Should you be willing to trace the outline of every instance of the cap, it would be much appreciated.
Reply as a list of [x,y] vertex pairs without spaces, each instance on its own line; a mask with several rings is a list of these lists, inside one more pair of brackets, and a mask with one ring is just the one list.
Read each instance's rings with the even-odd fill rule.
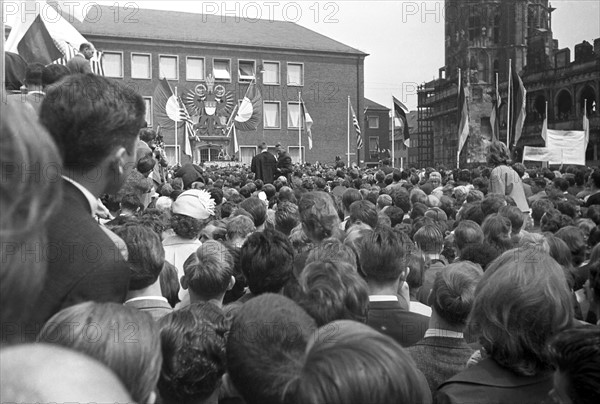
[[172,210],[173,214],[178,214],[188,216],[200,220],[206,219],[213,215],[214,215],[215,203],[208,191],[196,189],[191,189],[180,194],[172,205]]

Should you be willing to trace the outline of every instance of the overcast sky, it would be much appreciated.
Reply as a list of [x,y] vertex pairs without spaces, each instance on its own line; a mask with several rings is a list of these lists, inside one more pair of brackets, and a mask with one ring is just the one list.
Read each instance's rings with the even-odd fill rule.
[[[254,19],[259,18],[291,21],[370,54],[365,61],[365,96],[386,106],[390,104],[391,94],[404,101],[411,110],[416,108],[416,86],[437,76],[438,69],[444,65],[444,1],[299,1],[295,2],[279,1],[194,1],[190,0],[170,1],[161,0],[141,1],[119,1],[122,6],[133,3],[141,8],[164,9],[189,12],[220,14],[227,11],[243,18]],[[553,26],[554,38],[559,40],[559,47],[572,47],[585,39],[591,43],[600,36],[600,0],[553,0],[552,5],[557,9],[553,14]],[[101,0],[96,3],[112,5],[117,3],[113,0]]]

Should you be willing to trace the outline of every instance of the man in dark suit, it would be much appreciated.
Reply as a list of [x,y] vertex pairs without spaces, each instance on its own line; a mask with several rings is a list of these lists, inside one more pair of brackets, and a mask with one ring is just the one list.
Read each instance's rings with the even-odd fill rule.
[[[43,290],[38,299],[31,302],[35,309],[29,324],[28,333],[39,331],[44,322],[61,309],[86,301],[113,302],[123,303],[127,294],[130,275],[129,268],[115,243],[99,225],[93,216],[100,194],[116,194],[135,165],[135,146],[137,142],[139,129],[144,121],[145,105],[140,95],[117,81],[94,75],[71,75],[60,82],[47,88],[46,95],[40,111],[40,120],[56,143],[63,159],[62,169],[63,197],[59,207],[49,220],[48,242],[44,257],[48,262],[48,270]],[[87,92],[88,88],[94,88],[94,98]]]
[[422,339],[428,326],[429,318],[425,316],[406,310],[400,303],[398,291],[405,281],[407,274],[405,255],[407,248],[390,227],[384,226],[377,228],[372,234],[365,237],[359,251],[360,268],[366,278],[370,290],[367,324],[384,334],[389,335],[404,347],[412,345]]
[[266,143],[262,142],[259,146],[260,153],[253,157],[251,164],[251,171],[256,174],[256,179],[262,180],[265,184],[269,183],[273,183],[274,178],[277,165],[277,161],[273,155],[268,150]]
[[289,183],[290,176],[293,172],[293,165],[291,157],[289,154],[279,142],[276,146],[278,151],[277,168],[278,174],[286,177]]
[[79,53],[72,58],[67,62],[67,66],[73,75],[78,73],[85,74],[92,73],[91,66],[89,60],[93,57],[94,53],[94,49],[92,45],[88,43],[82,43],[80,46]]
[[469,359],[474,351],[465,340],[463,334],[467,318],[472,306],[475,294],[475,289],[483,274],[482,270],[479,266],[468,261],[462,261],[448,265],[443,271],[437,273],[428,301],[432,309],[432,313],[427,330],[423,339],[407,349],[424,375],[434,396],[439,385],[464,370]]

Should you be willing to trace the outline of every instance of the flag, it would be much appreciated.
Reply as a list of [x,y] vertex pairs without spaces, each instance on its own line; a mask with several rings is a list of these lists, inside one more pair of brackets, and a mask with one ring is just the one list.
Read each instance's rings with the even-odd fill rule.
[[104,53],[97,50],[94,50],[94,54],[90,61],[92,72],[97,75],[104,76],[103,59],[102,60],[103,54]]
[[584,136],[584,150],[587,150],[588,145],[589,141],[589,119],[587,116],[587,99],[585,99],[584,104],[583,126]]
[[406,114],[408,111],[408,109],[403,103],[393,96],[394,110],[394,116],[398,117],[401,120],[403,137],[405,146],[408,147],[410,146],[410,136],[408,123]]
[[362,149],[363,145],[363,140],[362,138],[360,126],[352,106],[351,104],[350,106],[352,117],[353,125],[355,129],[356,133],[357,143],[357,149]]
[[543,122],[542,128],[541,135],[544,141],[544,144],[547,145],[547,134],[548,130],[547,115],[546,115]]
[[490,122],[492,133],[492,141],[498,141],[500,134],[500,129],[499,122],[500,120],[499,111],[502,101],[498,89],[497,83],[496,82],[495,95],[495,100],[494,100],[490,117]]
[[64,55],[57,48],[40,15],[38,15],[20,40],[17,46],[18,52],[28,63],[32,63],[36,62],[44,64],[48,64]]
[[244,131],[252,131],[256,130],[262,117],[262,97],[259,90],[256,86],[255,80],[250,83],[250,84],[234,119],[234,123],[239,130]]
[[232,128],[233,132],[233,138],[234,152],[237,153],[239,152],[239,145],[238,143],[236,129],[234,124]]
[[178,99],[175,96],[166,78],[163,78],[159,83],[154,92],[154,116],[160,126],[167,129],[174,129],[174,122],[178,122],[182,121],[182,114]]
[[468,137],[469,133],[469,123],[468,106],[467,99],[464,86],[461,85],[459,90],[458,107],[458,148],[457,152],[459,155]]
[[193,121],[180,97],[178,97],[179,106],[180,110],[179,115],[180,113],[180,119],[184,124],[185,144],[184,149],[184,153],[192,158],[193,153],[192,152],[191,144],[190,139],[195,138],[195,134],[193,126]]
[[526,114],[526,91],[522,81],[516,70],[512,69],[512,83],[513,87],[511,96],[512,100],[511,104],[513,111],[511,126],[513,126],[513,145],[516,145],[521,136]]
[[300,125],[305,127],[308,139],[308,144],[309,150],[312,149],[313,143],[311,127],[312,127],[313,121],[305,106],[305,105],[301,97],[300,98]]

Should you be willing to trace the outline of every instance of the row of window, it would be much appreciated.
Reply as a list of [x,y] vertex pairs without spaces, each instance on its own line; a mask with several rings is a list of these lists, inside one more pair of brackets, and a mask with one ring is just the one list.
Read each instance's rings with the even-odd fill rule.
[[[152,79],[152,55],[145,53],[131,53],[131,79]],[[103,55],[103,64],[105,76],[119,78],[124,78],[123,52],[115,52],[105,51]],[[206,77],[206,57],[186,56],[185,79],[189,81],[204,81]],[[169,80],[179,80],[179,55],[158,55],[159,69],[159,78],[165,78]],[[231,59],[212,58],[212,73],[215,81],[232,82]],[[280,85],[280,62],[274,61],[263,61],[261,69],[258,73],[262,73],[263,85]],[[304,86],[304,65],[300,63],[289,63],[287,65],[286,84],[290,86]],[[250,82],[257,73],[255,60],[238,60],[238,82]]]
[[[266,129],[281,129],[281,102],[277,101],[263,101],[263,127]],[[301,125],[304,127],[304,121],[300,119],[300,104],[297,102],[287,102],[287,129],[299,129]],[[146,105],[146,121],[149,126],[153,126],[152,109],[153,111],[152,97],[143,97]]]

